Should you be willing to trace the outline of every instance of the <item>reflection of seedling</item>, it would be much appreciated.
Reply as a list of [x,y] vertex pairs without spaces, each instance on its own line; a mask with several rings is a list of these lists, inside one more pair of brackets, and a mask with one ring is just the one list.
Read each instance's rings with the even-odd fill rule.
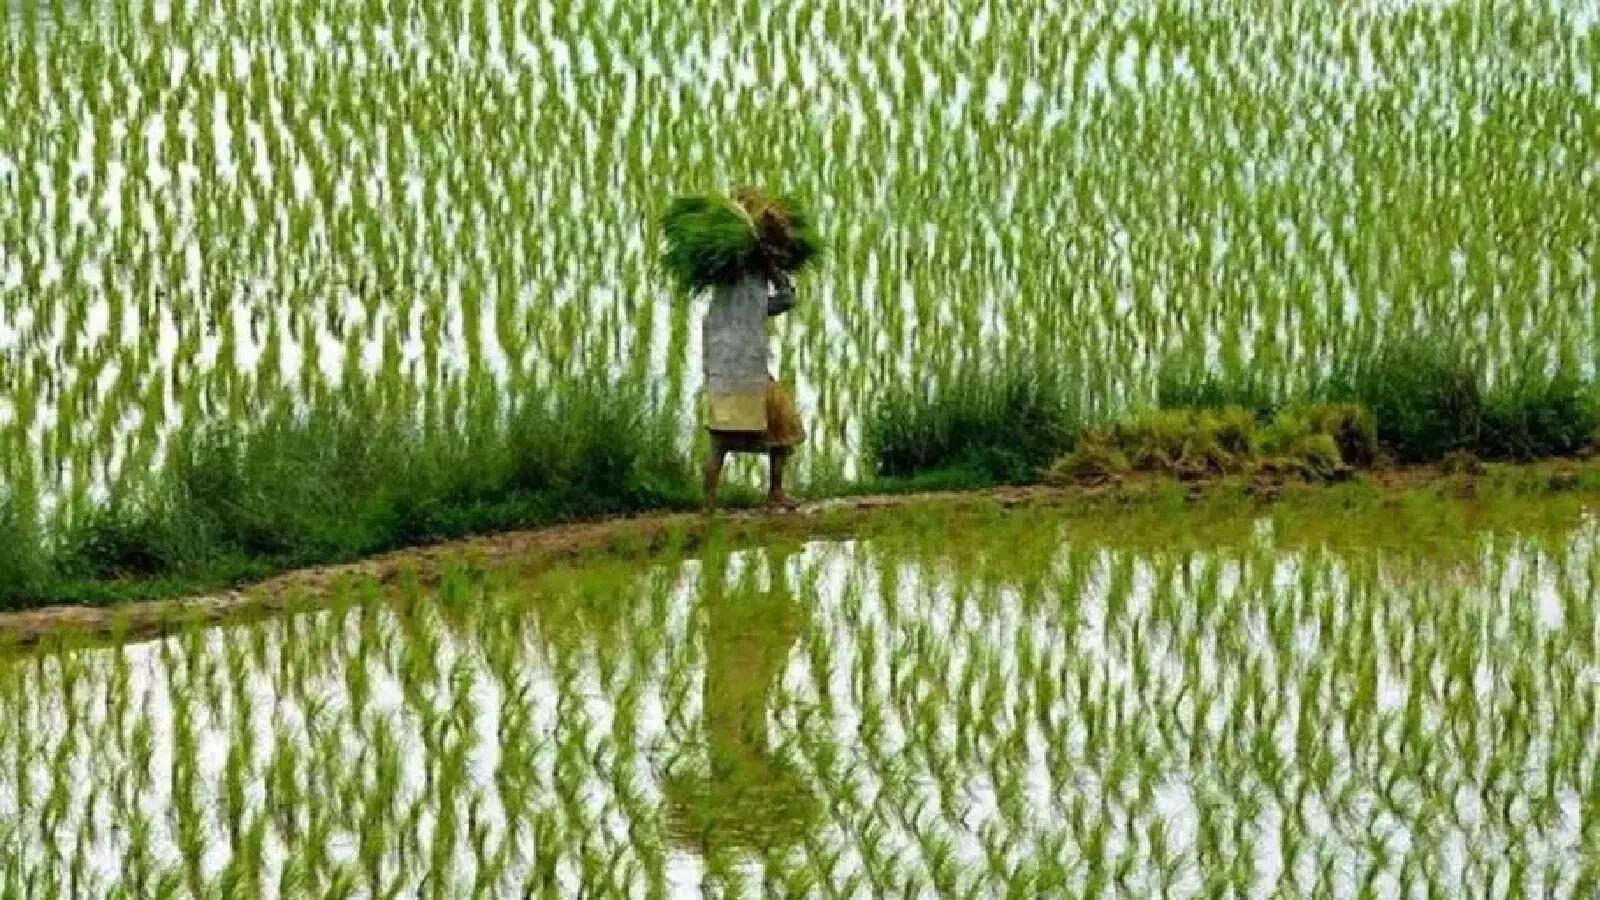
[[[952,506],[852,546],[815,546],[800,577],[783,580],[782,551],[741,551],[739,576],[725,547],[656,562],[591,560],[517,580],[461,566],[442,573],[450,609],[414,579],[339,582],[324,601],[289,616],[219,629],[192,627],[153,645],[103,648],[65,639],[0,664],[0,756],[25,813],[0,826],[0,845],[51,863],[72,847],[125,839],[122,883],[141,896],[259,880],[269,848],[284,848],[278,886],[412,896],[472,896],[475,884],[506,883],[532,895],[670,893],[673,846],[703,859],[706,885],[781,890],[844,885],[887,895],[900,877],[950,895],[1060,896],[1093,883],[1136,896],[1198,885],[1246,894],[1260,886],[1259,854],[1280,846],[1310,872],[1368,858],[1383,877],[1427,885],[1427,864],[1410,865],[1383,834],[1366,839],[1376,816],[1427,834],[1407,851],[1433,860],[1465,830],[1482,829],[1515,844],[1560,824],[1562,796],[1592,793],[1583,754],[1591,729],[1580,684],[1595,620],[1582,578],[1553,581],[1566,627],[1545,630],[1483,581],[1484,569],[1508,578],[1535,552],[1562,570],[1585,551],[1572,530],[1584,514],[1581,498],[1544,499],[1507,531],[1517,540],[1461,540],[1455,514],[1498,500],[1453,505],[1427,490],[1412,504],[1307,516],[1308,507],[1282,507],[1266,540],[1256,522],[1192,513],[974,519]],[[74,816],[81,771],[110,776],[99,823]],[[1420,786],[1455,779],[1483,785],[1480,805],[1428,800]],[[1550,764],[1531,784],[1519,778],[1532,742],[1549,748]],[[1431,528],[1447,534],[1439,558],[1414,555]],[[804,702],[774,695],[788,661]],[[1174,794],[1194,804],[1188,828],[1169,816]],[[1325,827],[1329,819],[1362,823],[1350,836]],[[1549,534],[1548,503],[1571,513]],[[204,864],[221,846],[230,855],[219,873]],[[8,855],[0,879],[21,877]]]

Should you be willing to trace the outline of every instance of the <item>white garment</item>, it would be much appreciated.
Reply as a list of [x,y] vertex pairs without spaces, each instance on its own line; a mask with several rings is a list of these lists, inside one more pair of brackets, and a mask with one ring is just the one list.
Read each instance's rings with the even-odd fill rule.
[[765,277],[751,275],[732,286],[715,288],[703,325],[702,349],[707,398],[707,426],[713,430],[761,432],[767,429],[766,398],[768,380],[766,318],[788,310],[794,302],[787,278],[780,276],[776,292]]

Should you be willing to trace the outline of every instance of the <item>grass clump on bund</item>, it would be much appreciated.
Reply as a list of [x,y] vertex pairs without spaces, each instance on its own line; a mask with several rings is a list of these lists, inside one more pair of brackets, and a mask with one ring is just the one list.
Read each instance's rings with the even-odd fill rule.
[[918,383],[904,382],[888,391],[864,423],[864,447],[873,475],[887,480],[912,482],[925,487],[969,487],[1035,482],[1041,469],[1070,448],[1081,425],[1081,413],[1068,392],[1072,383],[1064,369],[1048,366],[1031,368],[1009,363],[995,368],[968,367],[961,370],[930,394]]
[[1159,471],[1188,479],[1266,469],[1323,480],[1384,463],[1423,464],[1461,458],[1514,462],[1573,455],[1591,447],[1600,431],[1600,389],[1568,367],[1550,371],[1530,363],[1504,374],[1491,385],[1470,356],[1446,342],[1417,339],[1398,342],[1361,355],[1294,397],[1286,398],[1248,375],[1225,377],[1197,368],[1166,364],[1159,377],[1156,406],[1106,425],[1084,427],[1070,379],[1053,366],[1036,371],[1017,366],[963,370],[944,388],[929,392],[909,386],[890,391],[873,410],[864,431],[870,471],[882,478],[939,486],[975,486],[1110,475],[1125,471]]
[[460,429],[428,432],[410,419],[367,403],[362,395],[303,413],[277,411],[251,430],[229,422],[193,433],[175,447],[151,488],[91,509],[50,536],[42,535],[16,502],[0,502],[0,608],[19,608],[51,602],[101,602],[170,594],[251,580],[293,568],[344,561],[379,552],[477,533],[527,527],[600,515],[691,507],[700,495],[688,458],[676,445],[677,424],[629,388],[597,382],[544,403],[529,403],[504,412],[487,400]]
[[1318,389],[1327,398],[1359,403],[1371,409],[1377,421],[1379,439],[1398,461],[1412,463],[1434,462],[1456,452],[1488,460],[1528,460],[1573,454],[1591,443],[1600,429],[1600,390],[1566,365],[1553,372],[1530,361],[1508,370],[1491,386],[1469,354],[1447,342],[1412,339],[1363,355]]

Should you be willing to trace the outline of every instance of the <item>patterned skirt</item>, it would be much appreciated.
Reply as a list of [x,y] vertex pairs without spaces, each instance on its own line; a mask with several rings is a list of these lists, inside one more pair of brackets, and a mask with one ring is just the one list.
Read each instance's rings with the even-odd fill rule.
[[762,431],[744,431],[709,429],[711,434],[725,449],[733,451],[760,451],[793,447],[805,440],[805,432],[794,400],[783,384],[777,380],[768,378],[765,400],[766,428]]

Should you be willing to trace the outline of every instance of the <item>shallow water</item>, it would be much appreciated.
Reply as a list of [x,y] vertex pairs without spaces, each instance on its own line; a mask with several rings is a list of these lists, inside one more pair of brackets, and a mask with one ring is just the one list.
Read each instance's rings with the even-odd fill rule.
[[471,377],[491,378],[510,396],[538,395],[575,361],[647,377],[693,432],[699,305],[676,302],[656,267],[654,219],[669,195],[753,180],[810,194],[832,243],[829,263],[800,284],[802,307],[775,331],[774,368],[794,378],[813,439],[798,462],[801,481],[855,475],[865,403],[894,382],[930,383],[959,359],[1015,353],[1080,368],[1085,401],[1105,408],[1148,394],[1158,360],[1180,349],[1296,383],[1325,367],[1348,339],[1437,321],[1465,322],[1492,362],[1570,342],[1584,361],[1594,346],[1595,109],[1594,3],[1452,4],[1364,3],[1335,18],[1298,3],[913,3],[675,4],[604,2],[341,4],[253,1],[183,5],[179,26],[160,3],[150,25],[109,40],[56,26],[0,46],[0,193],[11,209],[0,238],[0,479],[51,492],[101,488],[126,468],[149,467],[172,430],[211,416],[248,419],[282,395],[302,398],[359,376],[409,385],[408,403],[438,408]]
[[1467,506],[1445,505],[1250,520],[1167,513],[1071,521],[1029,511],[977,519],[932,515],[849,540],[750,550],[717,549],[650,567],[611,561],[529,577],[457,572],[436,588],[350,586],[328,608],[139,644],[46,650],[7,658],[0,670],[0,890],[35,896],[155,896],[159,884],[229,896],[422,896],[1002,896],[1213,896],[1231,886],[1242,895],[1561,897],[1593,896],[1599,783],[1600,630],[1594,604],[1597,523],[1579,508],[1496,510],[1487,529]]

